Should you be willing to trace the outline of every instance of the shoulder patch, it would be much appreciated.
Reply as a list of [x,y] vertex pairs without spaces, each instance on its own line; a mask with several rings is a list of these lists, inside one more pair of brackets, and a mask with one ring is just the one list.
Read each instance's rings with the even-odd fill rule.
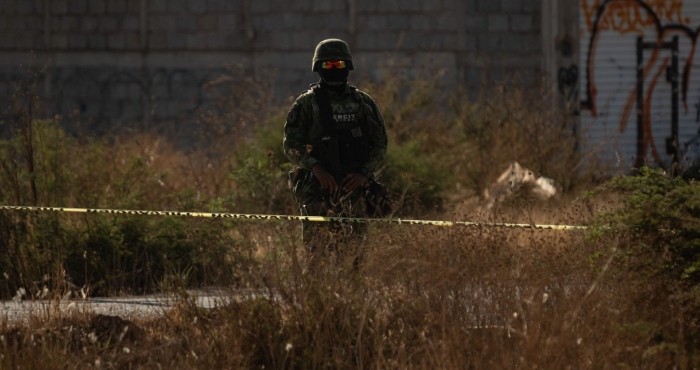
[[296,124],[299,114],[299,106],[298,104],[294,104],[290,110],[288,114],[286,122],[288,123],[286,124],[292,125]]

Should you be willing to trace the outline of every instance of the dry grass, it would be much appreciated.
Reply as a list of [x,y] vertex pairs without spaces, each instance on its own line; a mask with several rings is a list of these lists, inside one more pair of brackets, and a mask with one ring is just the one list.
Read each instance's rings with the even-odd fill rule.
[[[210,310],[197,308],[187,296],[163,317],[128,323],[89,314],[67,317],[55,314],[26,326],[4,328],[3,367],[42,368],[91,367],[97,362],[108,368],[432,368],[606,368],[611,367],[660,368],[697,366],[697,358],[672,345],[663,345],[664,334],[684,335],[674,319],[674,308],[652,287],[640,287],[617,269],[605,268],[607,260],[590,265],[589,256],[602,248],[614,248],[614,243],[597,245],[584,241],[583,236],[546,231],[507,231],[492,229],[409,229],[390,226],[378,228],[365,248],[365,261],[360,271],[352,271],[350,259],[330,262],[312,276],[295,267],[290,254],[297,253],[303,266],[304,257],[292,236],[281,230],[268,245],[259,270],[246,274],[245,281],[256,290],[231,290],[233,302]],[[130,325],[129,337],[122,337],[123,327]]]
[[[157,289],[180,296],[178,304],[161,317],[129,321],[82,312],[70,315],[52,309],[23,324],[4,322],[1,328],[0,368],[57,369],[75,368],[160,369],[263,368],[267,369],[368,368],[384,369],[485,368],[591,369],[608,368],[699,368],[697,323],[659,282],[646,281],[643,285],[612,250],[623,246],[620,236],[592,240],[586,232],[489,228],[371,225],[371,238],[361,245],[345,245],[343,256],[331,256],[310,273],[297,222],[224,222],[217,220],[47,218],[0,213],[0,228],[6,261],[0,264],[9,274],[2,294],[12,297],[17,286],[36,284],[45,274],[54,302],[65,294],[66,280],[95,285],[100,268],[111,271],[102,281],[101,294]],[[594,163],[581,167],[582,155],[573,150],[570,120],[549,111],[547,91],[497,87],[474,101],[460,95],[438,97],[435,74],[422,80],[395,79],[365,86],[383,108],[391,140],[389,162],[379,175],[401,200],[398,214],[416,217],[532,223],[586,224],[594,212],[613,203],[607,200],[583,201],[577,198],[596,184],[602,165]],[[21,136],[3,147],[3,184],[14,184],[16,190],[0,190],[2,202],[17,203],[36,186],[36,204],[91,207],[289,213],[296,208],[285,187],[287,166],[281,152],[281,128],[286,108],[268,108],[265,89],[246,95],[257,84],[236,69],[211,84],[212,94],[220,94],[220,104],[202,114],[204,146],[182,150],[169,137],[146,132],[119,136],[107,141],[62,138],[56,148],[43,142]],[[489,213],[480,212],[478,195],[512,159],[560,183],[565,194],[549,204],[538,204],[522,194]],[[229,286],[229,303],[213,309],[198,308],[184,288],[207,285]],[[23,167],[29,146],[39,166],[30,171]],[[61,135],[51,124],[40,135]],[[360,270],[352,269],[356,254],[362,255]],[[250,113],[263,110],[273,113],[263,118]],[[32,119],[17,122],[27,132]],[[56,178],[66,182],[58,188]]]

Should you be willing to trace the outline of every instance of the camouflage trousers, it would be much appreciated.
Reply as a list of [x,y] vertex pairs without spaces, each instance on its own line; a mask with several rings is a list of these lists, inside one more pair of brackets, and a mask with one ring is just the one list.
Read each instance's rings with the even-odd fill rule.
[[[349,253],[355,255],[355,264],[359,264],[361,250],[368,233],[368,225],[364,222],[342,222],[338,221],[324,222],[302,221],[302,232],[303,244],[312,257],[319,257],[332,253],[339,257],[347,257]],[[301,188],[298,197],[301,215],[312,216],[361,218],[366,216],[365,189],[361,187],[351,192],[340,191],[332,196],[325,190],[321,188],[319,182],[312,177],[299,184]]]

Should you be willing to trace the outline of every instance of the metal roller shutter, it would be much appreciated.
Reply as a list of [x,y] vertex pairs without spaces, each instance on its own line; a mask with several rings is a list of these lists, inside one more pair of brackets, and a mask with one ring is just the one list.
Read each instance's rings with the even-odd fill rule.
[[[616,172],[625,172],[642,163],[669,168],[676,154],[680,165],[687,165],[696,157],[700,159],[699,137],[700,119],[700,57],[697,52],[700,23],[700,0],[580,0],[580,84],[582,145],[585,151],[595,151],[599,157],[610,161]],[[674,76],[677,71],[677,97],[673,92]],[[674,100],[677,105],[677,124],[674,124]],[[674,51],[677,47],[677,68],[674,68]],[[672,144],[677,141],[679,150]],[[643,69],[638,75],[638,65]]]

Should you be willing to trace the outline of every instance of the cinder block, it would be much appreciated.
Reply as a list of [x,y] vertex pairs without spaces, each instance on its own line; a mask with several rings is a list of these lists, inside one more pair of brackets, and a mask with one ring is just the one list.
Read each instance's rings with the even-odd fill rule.
[[235,10],[234,7],[236,2],[228,0],[206,0],[207,3],[207,12],[222,12]]
[[[290,3],[285,7],[285,11],[290,11],[304,13],[310,13],[313,11],[314,3],[311,1],[296,1]],[[345,3],[340,1],[336,1],[331,4],[331,8],[336,8],[337,3]]]
[[512,33],[502,35],[501,49],[505,51],[516,52],[521,52],[528,49],[527,41],[529,41],[525,35]]
[[348,30],[348,22],[349,22],[347,14],[342,12],[336,12],[327,15],[327,16],[322,17],[322,23],[323,27],[329,30]]
[[326,0],[313,0],[313,4],[312,9],[313,12],[329,12],[333,10],[332,1]]
[[127,32],[126,35],[126,49],[133,50],[138,50],[142,48],[143,46],[141,41],[140,34],[139,32]]
[[462,6],[464,4],[464,0],[442,0],[442,10],[444,11],[451,12],[460,11],[463,9]]
[[17,1],[19,0],[2,0],[4,1],[0,1],[0,15],[4,15],[15,14],[17,11]]
[[529,46],[529,50],[531,50],[534,52],[543,50],[542,49],[542,38],[540,34],[528,34],[527,37],[527,45]]
[[104,17],[100,17],[99,27],[102,32],[114,32],[118,30],[120,26],[120,18],[116,16],[102,16]]
[[93,14],[102,14],[105,12],[106,8],[106,0],[89,0],[88,3],[88,11]]
[[414,30],[421,30],[425,31],[429,30],[434,29],[434,19],[432,16],[422,15],[411,15],[410,18],[410,28]]
[[196,13],[204,13],[207,11],[206,4],[207,4],[206,0],[189,0],[188,3],[187,7],[189,11]]
[[74,16],[64,16],[60,18],[61,22],[61,31],[68,33],[79,30],[78,23],[78,18]]
[[[325,28],[324,17],[319,17],[317,14],[310,13],[306,14],[302,14],[303,22],[303,26],[305,30],[316,30]],[[365,16],[360,16],[359,19],[361,20]]]
[[[60,18],[58,16],[54,16],[50,18],[50,29],[52,33],[61,32],[62,23]],[[10,26],[9,20],[7,24],[7,25]]]
[[195,50],[203,50],[207,49],[207,41],[206,34],[200,33],[191,33],[186,35],[186,44],[188,49]]
[[460,16],[453,12],[446,12],[438,16],[437,23],[437,29],[445,31],[455,31],[462,27],[460,27]]
[[464,46],[463,44],[464,50],[470,51],[474,51],[477,50],[477,36],[474,34],[465,34],[467,35],[463,35],[464,41]]
[[422,0],[422,5],[421,10],[426,11],[437,11],[441,10],[441,5],[439,1],[433,0]]
[[108,49],[113,50],[122,50],[126,47],[126,43],[125,36],[123,33],[117,33],[115,34],[110,34],[107,41],[108,45]]
[[476,12],[477,8],[477,0],[463,0],[465,9],[463,9],[469,13],[474,12]]
[[539,32],[541,29],[541,13],[533,13],[532,16],[533,17],[532,22],[532,30],[535,32]]
[[501,46],[501,35],[497,33],[482,33],[477,36],[477,49],[480,51],[495,51],[500,50]]
[[297,50],[302,51],[311,50],[315,49],[316,44],[315,35],[314,33],[307,31],[296,32],[292,33],[291,47],[293,50]]
[[99,22],[97,17],[93,16],[84,16],[80,18],[81,25],[80,29],[85,32],[92,32],[97,30],[99,25]]
[[16,32],[24,32],[25,25],[24,18],[15,16],[8,19],[8,28]]
[[212,31],[218,29],[218,23],[219,17],[213,14],[209,15],[210,14],[197,15],[197,30],[202,31]]
[[141,5],[141,0],[126,0],[127,2],[127,12],[129,13],[136,14],[140,14],[142,3]]
[[66,34],[52,34],[51,37],[51,47],[57,49],[62,50],[67,49],[68,45],[68,38]]
[[169,15],[155,15],[150,17],[149,22],[149,29],[161,31],[174,31],[178,28],[175,20],[175,16]]
[[107,48],[107,37],[103,34],[92,33],[88,35],[88,46],[87,46],[89,50],[95,50],[99,51],[104,50]]
[[454,33],[448,33],[442,35],[442,45],[440,50],[447,51],[456,51],[462,49],[459,40],[459,36]]
[[177,106],[175,102],[169,100],[163,99],[158,99],[151,104],[154,120],[164,120],[173,119],[177,117],[178,113]]
[[122,25],[122,29],[128,31],[133,31],[140,30],[140,16],[132,15],[128,15],[123,18]]
[[182,31],[195,31],[197,27],[197,22],[196,18],[192,15],[181,15],[176,17],[176,24],[177,30]]
[[358,25],[360,29],[365,30],[378,30],[384,28],[385,17],[378,15],[371,14],[373,15],[363,15],[358,18]]
[[514,31],[533,31],[533,23],[532,16],[528,15],[510,15],[510,29]]
[[[499,10],[499,2],[496,0],[477,0],[477,11],[482,12],[487,12],[491,13],[500,11]],[[534,1],[536,0],[532,0],[530,1]]]
[[218,30],[223,30],[230,31],[238,29],[238,15],[234,13],[227,14],[222,14],[218,16],[217,24]]
[[34,1],[30,0],[21,0],[17,3],[16,8],[16,12],[19,14],[23,14],[21,15],[35,13],[36,11],[35,7],[34,6]]
[[18,32],[14,34],[15,44],[15,49],[26,50],[32,50],[34,47],[33,40],[34,38],[32,34],[25,32]]
[[261,22],[255,28],[259,29],[270,30],[280,30],[284,28],[284,23],[282,19],[282,14],[268,14],[255,17],[254,22]]
[[161,32],[156,32],[158,33],[151,33],[148,38],[148,48],[154,50],[163,50],[167,49],[167,45],[165,33]]
[[541,7],[541,2],[539,1],[533,1],[529,0],[527,1],[523,0],[522,10],[523,12],[534,13],[540,13]]
[[37,15],[30,15],[24,17],[24,30],[27,31],[39,31],[43,30],[43,21],[41,17]]
[[125,5],[127,5],[125,0],[108,0],[108,12],[110,13],[117,14],[121,14],[126,12],[127,6]]
[[228,50],[238,50],[242,49],[244,40],[243,36],[239,34],[230,34],[225,36],[224,41],[224,48]]
[[505,71],[499,68],[493,68],[489,69],[487,74],[489,83],[490,82],[502,82],[505,76]]
[[[376,0],[358,0],[357,5],[359,14],[360,13],[364,13],[377,11],[378,7],[378,1]],[[431,0],[423,0],[426,1],[430,1],[435,2],[437,1]]]
[[160,13],[164,12],[167,10],[167,6],[168,0],[148,0],[147,2],[149,12],[153,12]]
[[504,31],[508,30],[509,26],[509,20],[507,15],[501,14],[489,14],[488,17],[488,25],[487,29],[490,31]]
[[15,45],[15,41],[14,32],[9,32],[1,34],[0,35],[0,48],[7,49],[14,49]]
[[263,13],[268,12],[272,9],[271,8],[270,0],[257,0],[252,2],[251,7],[251,11],[254,13]]
[[486,29],[487,23],[487,17],[476,15],[467,15],[466,17],[462,17],[461,19],[463,23],[462,26],[464,28],[468,31],[477,32],[482,32]]
[[67,0],[52,0],[51,3],[51,11],[52,15],[57,15],[66,14],[68,9],[67,2]]
[[171,32],[166,34],[166,40],[168,49],[175,50],[181,50],[187,48],[187,42],[185,34]]
[[221,50],[225,48],[225,34],[218,32],[211,32],[206,35],[207,47],[211,50]]
[[291,50],[293,46],[293,42],[292,40],[291,33],[282,31],[283,32],[271,32],[271,48],[279,50]]
[[524,2],[536,2],[533,0],[500,0],[500,3],[501,11],[506,12],[518,12],[522,11],[523,3]]
[[422,10],[423,5],[421,0],[403,0],[399,2],[399,11],[402,11],[417,12]]
[[399,12],[399,4],[401,0],[375,0],[377,4],[377,11]]
[[377,51],[378,50],[386,51],[389,50],[393,50],[401,46],[402,40],[399,33],[391,32],[385,32],[382,37],[378,37],[375,33]]
[[68,47],[73,50],[84,50],[87,46],[87,37],[83,34],[70,34],[68,38]]
[[302,29],[303,25],[303,16],[298,13],[287,13],[285,12],[282,16],[283,28],[293,30],[298,30]]
[[87,12],[87,1],[85,0],[69,0],[68,3],[68,12],[72,14],[82,14],[86,12]]
[[186,0],[167,0],[167,11],[174,12],[186,12],[187,10],[187,5]]
[[410,28],[410,16],[405,14],[388,14],[380,16],[380,17],[384,18],[384,27],[380,27],[376,29],[401,30],[406,30]]

